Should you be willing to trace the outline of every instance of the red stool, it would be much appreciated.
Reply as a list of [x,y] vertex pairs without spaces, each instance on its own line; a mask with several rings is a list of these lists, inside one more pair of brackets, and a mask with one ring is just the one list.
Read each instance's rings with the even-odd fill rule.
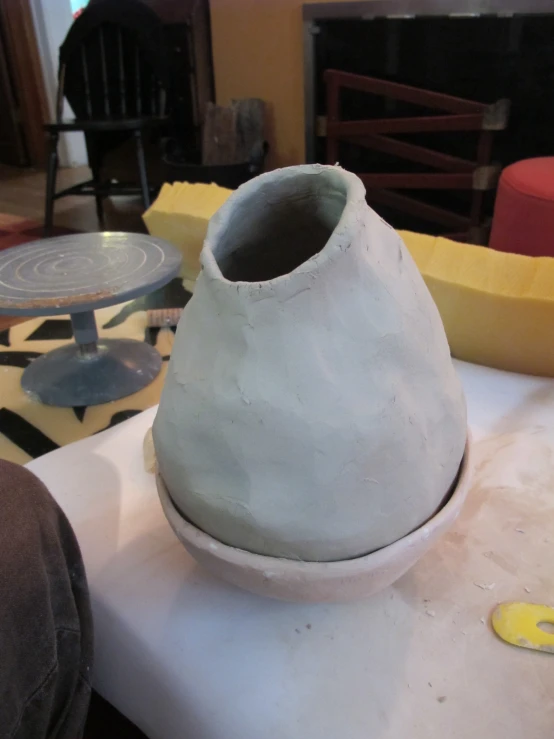
[[524,160],[513,164],[504,169],[500,178],[489,246],[496,250],[532,256],[554,256],[554,156]]

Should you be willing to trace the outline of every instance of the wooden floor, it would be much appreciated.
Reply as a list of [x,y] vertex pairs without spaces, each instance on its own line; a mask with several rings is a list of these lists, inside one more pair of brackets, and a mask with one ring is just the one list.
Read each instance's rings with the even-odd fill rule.
[[[46,179],[45,172],[28,169],[20,169],[0,164],[0,212],[16,215],[42,222],[44,217],[44,206]],[[91,232],[99,229],[95,208],[94,197],[69,196],[55,202],[54,224],[77,230]],[[144,209],[140,198],[123,197],[105,201],[106,227],[111,230],[144,231],[141,216]],[[57,186],[59,190],[90,178],[90,169],[83,167],[63,169],[59,171]]]

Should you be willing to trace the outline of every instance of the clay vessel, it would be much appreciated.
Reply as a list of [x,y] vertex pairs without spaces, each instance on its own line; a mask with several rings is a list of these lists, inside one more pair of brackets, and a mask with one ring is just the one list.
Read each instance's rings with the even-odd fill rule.
[[438,512],[459,470],[466,440],[466,413],[462,389],[453,367],[441,319],[422,278],[399,235],[366,205],[364,188],[358,177],[337,167],[314,165],[283,169],[255,178],[235,192],[212,219],[201,256],[202,271],[179,325],[153,433],[159,471],[177,509],[194,526],[223,544],[266,556],[314,562],[328,562],[358,558],[393,543],[417,529]]
[[338,602],[366,598],[388,587],[408,571],[437,541],[454,523],[460,512],[470,487],[471,463],[469,436],[464,457],[452,494],[440,511],[421,527],[390,545],[363,557],[333,562],[302,562],[259,555],[225,545],[194,526],[182,516],[175,506],[160,475],[156,479],[161,504],[170,525],[191,556],[214,575],[234,585],[259,595],[294,602]]

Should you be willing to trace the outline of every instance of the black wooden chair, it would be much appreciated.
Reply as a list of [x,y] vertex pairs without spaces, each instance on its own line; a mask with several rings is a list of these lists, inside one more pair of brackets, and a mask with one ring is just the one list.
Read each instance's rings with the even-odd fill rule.
[[[142,194],[145,209],[150,205],[151,190],[148,180],[143,141],[145,134],[167,122],[165,107],[168,73],[161,21],[152,10],[137,0],[105,0],[90,5],[74,22],[60,50],[56,122],[45,125],[50,141],[47,178],[44,231],[46,236],[50,235],[53,222],[54,201],[68,195],[89,195],[95,197],[97,214],[102,229],[104,225],[103,199],[112,195]],[[84,132],[92,178],[56,193],[59,134],[74,131]],[[103,181],[101,171],[105,153],[134,136],[138,168],[138,183],[125,184],[108,179]],[[63,120],[64,97],[69,101],[75,115],[73,120]]]

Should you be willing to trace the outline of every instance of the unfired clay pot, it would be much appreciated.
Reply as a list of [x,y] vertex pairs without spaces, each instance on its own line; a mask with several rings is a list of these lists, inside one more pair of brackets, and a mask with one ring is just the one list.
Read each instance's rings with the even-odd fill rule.
[[369,597],[392,584],[418,561],[452,525],[458,516],[466,498],[470,483],[471,463],[470,442],[468,437],[466,451],[452,495],[438,513],[422,526],[396,542],[365,556],[334,562],[303,562],[260,555],[225,545],[194,526],[182,516],[175,506],[160,475],[156,479],[160,500],[166,516],[175,533],[190,554],[201,564],[215,575],[239,587],[262,596],[297,602],[339,602]]
[[413,261],[398,234],[367,206],[362,181],[340,168],[315,165],[278,170],[252,180],[232,195],[211,221],[201,257],[202,269],[194,294],[180,322],[153,432],[159,471],[175,506],[194,526],[223,544],[266,556],[322,563],[361,557],[409,535],[438,512],[458,472],[466,443],[465,403],[437,309]]

